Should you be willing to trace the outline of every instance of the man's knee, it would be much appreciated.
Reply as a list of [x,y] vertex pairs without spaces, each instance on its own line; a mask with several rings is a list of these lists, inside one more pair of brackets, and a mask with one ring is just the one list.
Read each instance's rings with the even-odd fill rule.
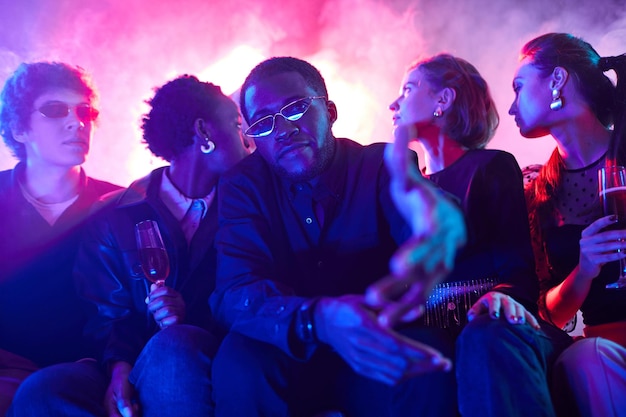
[[215,337],[205,330],[196,326],[188,325],[173,325],[159,331],[150,339],[144,348],[142,354],[149,352],[151,356],[160,356],[164,359],[172,355],[180,356],[201,354],[202,355],[212,357],[217,349],[218,342]]
[[92,404],[95,408],[99,407],[107,386],[107,380],[95,361],[82,361],[78,362],[64,363],[50,366],[37,371],[24,380],[18,389],[14,397],[10,412],[6,415],[37,415],[26,413],[26,410],[37,410],[38,406],[40,410],[57,409],[65,409],[79,405],[86,408],[88,404]]
[[212,374],[216,385],[227,383],[227,381],[235,381],[239,380],[241,384],[264,377],[268,372],[277,372],[279,367],[279,357],[285,355],[277,348],[273,346],[242,335],[235,332],[231,332],[225,337],[220,346],[214,359],[212,369]]

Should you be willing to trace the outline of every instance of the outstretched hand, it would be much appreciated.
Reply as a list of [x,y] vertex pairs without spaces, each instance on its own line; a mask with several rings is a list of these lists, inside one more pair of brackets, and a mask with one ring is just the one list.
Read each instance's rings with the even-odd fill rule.
[[411,160],[408,146],[409,142],[417,137],[417,133],[413,125],[399,125],[394,131],[395,141],[386,147],[385,158],[386,164],[391,174],[390,189],[393,200],[398,210],[411,227],[413,236],[399,248],[392,258],[390,263],[391,275],[370,286],[366,293],[366,303],[379,311],[378,318],[381,325],[392,326],[401,321],[410,321],[420,316],[425,302],[433,287],[444,279],[453,268],[456,252],[466,241],[466,232],[464,219],[460,208],[431,183],[423,178],[417,167]]
[[321,298],[315,307],[315,322],[319,340],[331,346],[351,367],[357,373],[390,385],[394,385],[418,375],[436,371],[449,371],[452,366],[452,362],[435,349],[408,338],[378,323],[375,313],[367,308],[362,296],[348,295],[336,298]]

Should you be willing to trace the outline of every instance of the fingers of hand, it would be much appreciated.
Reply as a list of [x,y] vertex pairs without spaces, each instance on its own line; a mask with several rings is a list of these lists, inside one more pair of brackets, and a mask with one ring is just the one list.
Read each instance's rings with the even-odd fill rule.
[[397,334],[393,335],[391,343],[378,344],[377,340],[361,341],[355,344],[348,355],[342,355],[356,372],[373,379],[376,379],[389,385],[393,385],[415,376],[430,372],[441,371],[449,371],[452,367],[452,362],[433,348]]
[[580,236],[585,237],[593,235],[597,233],[601,230],[610,225],[616,223],[617,217],[613,215],[608,215],[610,216],[605,216],[593,222],[586,228],[582,232]]
[[365,301],[367,305],[374,307],[381,307],[392,301],[399,299],[407,290],[412,281],[411,277],[407,275],[390,275],[370,285],[367,290],[365,296]]
[[423,306],[430,290],[434,283],[426,281],[432,279],[433,275],[426,275],[423,280],[421,274],[414,273],[401,276],[389,276],[381,280],[368,288],[365,299],[368,305],[378,310],[378,323],[383,326],[387,327],[391,327],[401,321],[411,321],[417,319],[423,312]]
[[534,316],[534,315],[527,311],[525,311],[526,322],[530,325],[537,330],[540,330],[541,328],[538,321]]
[[166,306],[157,310],[153,312],[154,319],[159,322],[163,324],[172,324],[176,322],[182,318],[182,312],[180,309],[168,306]]
[[521,304],[517,302],[511,297],[507,295],[507,296],[502,297],[501,301],[502,307],[502,313],[508,322],[512,324],[524,324],[526,321],[526,310]]
[[133,406],[131,399],[124,395],[120,393],[116,397],[115,403],[117,412],[120,416],[125,417],[132,417],[135,415],[135,411],[136,407]]
[[121,416],[124,417],[133,417],[133,410],[132,406],[123,404],[118,404],[118,410]]
[[472,321],[476,317],[482,314],[488,313],[492,319],[499,319],[501,312],[501,307],[502,303],[501,298],[506,296],[503,294],[495,292],[488,292],[482,296],[479,300],[475,302],[473,306],[469,309],[467,315],[468,321]]

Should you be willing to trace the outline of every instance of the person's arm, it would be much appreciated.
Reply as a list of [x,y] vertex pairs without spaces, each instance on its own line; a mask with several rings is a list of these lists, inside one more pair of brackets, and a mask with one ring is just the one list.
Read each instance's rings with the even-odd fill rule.
[[624,239],[626,239],[626,230],[602,231],[616,221],[612,216],[605,216],[595,221],[582,231],[580,245],[579,263],[569,275],[560,283],[547,291],[545,297],[546,318],[561,329],[574,316],[581,307],[589,292],[593,280],[599,275],[601,268],[605,263],[615,261],[626,257],[624,250]]
[[257,180],[241,175],[223,177],[218,189],[218,206],[220,225],[217,235],[218,266],[216,290],[211,297],[212,311],[221,322],[229,326],[231,330],[276,346],[292,357],[306,359],[321,345],[328,345],[340,355],[357,373],[384,383],[393,384],[422,373],[450,369],[451,362],[434,349],[406,338],[377,322],[376,314],[363,302],[363,295],[305,298],[297,296],[287,283],[299,278],[287,275],[292,269],[287,265],[295,260],[284,226],[275,191],[268,178],[257,173]]
[[106,214],[102,213],[86,227],[77,257],[74,272],[74,279],[78,294],[94,306],[97,313],[90,317],[85,332],[98,346],[102,352],[101,359],[105,364],[116,361],[133,363],[156,325],[148,322],[148,313],[142,314],[137,307],[142,304],[145,312],[144,300],[148,287],[147,282],[138,267],[139,262],[134,239],[134,225],[129,221],[122,224],[130,230],[116,234]]
[[447,274],[452,270],[457,250],[465,244],[466,232],[464,217],[459,207],[452,199],[422,176],[418,169],[413,152],[408,149],[409,142],[415,135],[405,127],[399,127],[394,131],[395,141],[386,148],[385,161],[390,174],[389,188],[391,197],[401,216],[410,226],[411,236],[396,252],[390,261],[391,275],[370,286],[366,293],[366,303],[379,311],[379,321],[386,325],[392,326],[401,321],[410,321],[420,315],[424,304],[433,287],[444,279]]
[[368,308],[362,296],[347,295],[340,297],[321,297],[315,305],[314,326],[318,340],[332,347],[354,371],[366,377],[389,385],[393,385],[422,374],[437,371],[450,371],[453,363],[438,351],[427,345],[411,339],[380,323],[375,312]]

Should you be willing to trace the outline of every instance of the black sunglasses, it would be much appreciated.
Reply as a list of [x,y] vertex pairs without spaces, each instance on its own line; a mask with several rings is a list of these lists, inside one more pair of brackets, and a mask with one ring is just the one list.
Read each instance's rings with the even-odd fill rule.
[[59,102],[55,101],[44,104],[34,111],[37,111],[45,117],[54,119],[59,118],[64,118],[68,116],[72,108],[75,109],[75,113],[77,117],[81,122],[86,123],[95,121],[100,112],[88,104],[80,104],[73,106],[63,102]]

